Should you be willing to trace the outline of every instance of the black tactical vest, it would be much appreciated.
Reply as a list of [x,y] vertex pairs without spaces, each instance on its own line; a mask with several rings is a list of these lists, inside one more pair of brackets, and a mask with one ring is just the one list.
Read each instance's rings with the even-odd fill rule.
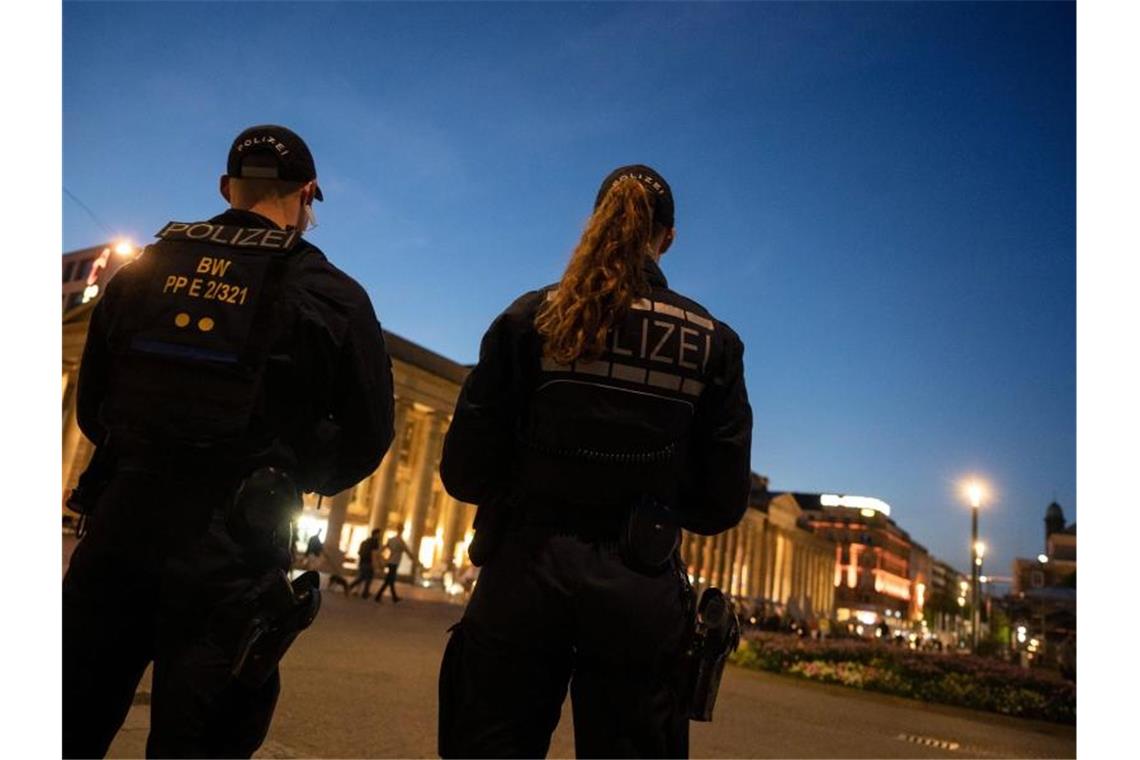
[[531,497],[601,507],[626,505],[647,494],[667,503],[676,503],[678,483],[687,460],[688,442],[700,398],[707,382],[710,354],[719,348],[711,315],[665,289],[655,288],[649,298],[638,299],[607,336],[605,352],[596,360],[562,365],[544,357],[520,434],[522,490]]
[[111,316],[109,339],[114,358],[109,395],[103,408],[110,435],[148,441],[159,447],[240,447],[259,401],[277,299],[291,266],[304,252],[294,250],[300,240],[299,232],[229,226],[206,222],[188,223],[171,222],[157,234],[158,239],[130,266],[119,308]]

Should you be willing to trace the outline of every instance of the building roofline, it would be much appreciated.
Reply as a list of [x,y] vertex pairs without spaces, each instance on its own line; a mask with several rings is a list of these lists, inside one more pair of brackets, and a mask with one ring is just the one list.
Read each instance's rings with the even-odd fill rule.
[[384,339],[389,356],[427,371],[459,384],[463,384],[472,367],[459,363],[388,330],[383,329]]

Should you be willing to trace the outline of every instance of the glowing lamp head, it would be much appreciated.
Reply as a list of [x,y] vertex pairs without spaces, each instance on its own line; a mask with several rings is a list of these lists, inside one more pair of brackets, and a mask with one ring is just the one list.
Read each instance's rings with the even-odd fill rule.
[[974,546],[976,557],[980,559],[984,557],[986,551],[986,547],[985,543],[981,541],[977,541]]
[[127,256],[135,254],[135,247],[127,240],[117,242],[113,249],[115,254],[122,256]]
[[1044,554],[1039,554],[1037,557],[1038,562],[1045,565],[1048,561],[1048,556]]
[[978,481],[973,481],[967,485],[966,490],[970,503],[973,508],[979,508],[984,494],[982,485]]

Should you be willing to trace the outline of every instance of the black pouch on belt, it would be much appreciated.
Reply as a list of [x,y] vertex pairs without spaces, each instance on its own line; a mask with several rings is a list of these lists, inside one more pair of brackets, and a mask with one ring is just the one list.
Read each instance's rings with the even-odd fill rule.
[[679,547],[681,535],[673,513],[666,506],[650,496],[643,496],[632,506],[620,537],[620,551],[625,563],[633,569],[655,575],[665,570]]
[[302,503],[300,492],[291,476],[285,471],[269,466],[258,469],[248,475],[240,484],[233,500],[226,512],[226,526],[231,536],[241,544],[262,549],[278,549],[288,553],[291,542],[291,522],[294,516],[301,511]]

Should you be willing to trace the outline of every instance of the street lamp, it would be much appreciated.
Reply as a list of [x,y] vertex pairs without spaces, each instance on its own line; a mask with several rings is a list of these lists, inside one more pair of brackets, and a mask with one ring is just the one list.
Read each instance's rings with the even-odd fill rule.
[[981,482],[974,480],[967,484],[965,488],[972,510],[971,541],[971,589],[973,606],[972,623],[972,651],[976,652],[978,644],[978,630],[980,623],[979,604],[980,600],[979,587],[979,580],[980,568],[985,550],[985,545],[978,540],[978,517],[985,490]]

